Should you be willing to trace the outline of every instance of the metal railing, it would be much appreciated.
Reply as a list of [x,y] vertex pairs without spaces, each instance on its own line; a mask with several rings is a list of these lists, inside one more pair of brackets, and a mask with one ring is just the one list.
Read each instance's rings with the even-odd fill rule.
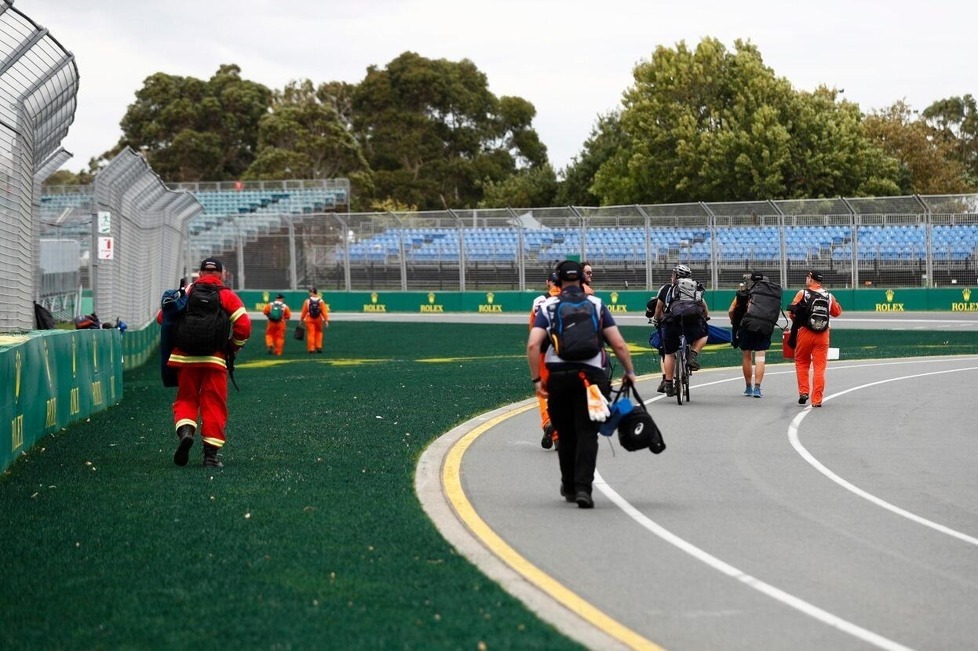
[[198,254],[222,257],[226,267],[237,271],[237,287],[255,289],[299,288],[314,285],[336,291],[367,290],[522,290],[539,287],[556,262],[570,257],[591,262],[604,289],[655,289],[665,280],[674,264],[687,264],[710,289],[734,288],[747,270],[759,270],[787,285],[799,285],[810,268],[819,269],[832,287],[890,286],[907,287],[975,284],[978,255],[978,195],[916,196],[901,197],[621,206],[595,208],[565,207],[389,213],[327,213],[234,218],[220,227],[192,233],[187,242]]
[[93,254],[90,258],[94,310],[104,321],[119,318],[131,325],[144,325],[155,317],[163,291],[176,285],[191,263],[181,259],[188,222],[202,212],[203,208],[191,192],[170,190],[151,169],[144,158],[127,147],[115,157],[95,178],[94,191],[95,217],[92,221]]
[[1,0],[0,5],[0,332],[31,330],[34,326],[34,300],[38,299],[41,289],[41,274],[38,270],[40,243],[39,209],[40,183],[71,156],[59,146],[74,118],[78,85],[78,72],[73,56],[44,29],[12,6],[11,0]]

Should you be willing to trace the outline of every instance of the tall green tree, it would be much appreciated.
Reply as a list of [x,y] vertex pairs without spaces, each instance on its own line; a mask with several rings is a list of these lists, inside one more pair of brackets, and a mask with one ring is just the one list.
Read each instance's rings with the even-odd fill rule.
[[557,175],[549,164],[520,170],[500,182],[488,181],[485,186],[483,198],[479,203],[479,208],[529,208],[554,205],[558,189]]
[[973,188],[968,182],[968,171],[959,157],[958,142],[953,138],[946,138],[941,130],[930,125],[924,116],[917,117],[905,102],[899,101],[887,108],[870,114],[864,121],[868,136],[875,142],[877,147],[899,163],[902,175],[901,194],[948,194],[970,192]]
[[563,179],[560,181],[555,203],[562,206],[597,206],[600,200],[591,190],[597,172],[603,164],[626,146],[620,120],[620,112],[613,112],[599,117],[583,147],[581,154],[572,158],[571,162],[562,172]]
[[[259,124],[258,155],[242,178],[265,179],[280,179],[295,178],[304,179],[357,178],[363,180],[369,176],[369,166],[352,131],[348,104],[343,101],[352,91],[351,87],[341,84],[323,84],[316,88],[310,80],[289,83],[283,90],[274,93],[270,112],[262,117]],[[344,108],[348,111],[345,117],[341,112]]]
[[899,163],[867,133],[858,104],[839,100],[838,91],[821,86],[813,92],[799,92],[795,94],[790,114],[792,119],[788,129],[791,136],[790,147],[791,156],[785,168],[785,185],[782,197],[787,198],[823,198],[843,196],[887,196],[901,193]]
[[411,52],[405,52],[382,69],[371,66],[353,96],[353,125],[374,175],[375,201],[389,198],[424,209],[477,207],[487,183],[502,181],[519,169],[547,164],[546,149],[531,126],[536,110],[529,102],[517,97],[498,98],[489,91],[486,76],[470,61],[430,60]]
[[975,98],[969,94],[962,96],[943,99],[933,103],[925,109],[921,115],[928,125],[935,129],[942,140],[952,146],[953,157],[964,166],[966,173],[966,182],[969,187],[978,187],[978,109]]
[[240,178],[252,163],[257,153],[259,122],[271,106],[272,92],[264,85],[241,79],[240,67],[223,64],[208,81],[157,73],[146,79],[142,88],[136,92],[136,101],[129,107],[121,122],[123,136],[116,150],[126,145],[143,152],[155,172],[168,181],[219,181]]
[[692,51],[682,41],[674,49],[658,46],[649,61],[638,64],[634,71],[635,84],[625,92],[621,117],[623,146],[598,168],[592,190],[602,203],[667,203],[701,201],[736,201],[863,194],[869,190],[894,189],[895,166],[874,148],[861,130],[858,106],[837,100],[835,91],[821,88],[812,93],[799,93],[764,64],[757,47],[738,39],[730,52],[717,39],[705,38]]

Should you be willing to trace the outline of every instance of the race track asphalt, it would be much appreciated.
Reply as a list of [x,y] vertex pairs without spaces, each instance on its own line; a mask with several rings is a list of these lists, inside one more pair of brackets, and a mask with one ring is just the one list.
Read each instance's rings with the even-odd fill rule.
[[[743,649],[974,649],[978,592],[978,447],[971,405],[978,381],[978,356],[962,356],[830,363],[823,409],[798,406],[793,365],[769,363],[762,399],[744,398],[740,369],[706,369],[693,375],[690,403],[680,406],[654,391],[658,378],[644,377],[639,387],[669,446],[661,455],[624,451],[615,440],[601,438],[593,510],[581,510],[559,497],[556,452],[541,449],[534,401],[525,401],[479,417],[445,434],[425,451],[415,481],[423,506],[445,537],[479,567],[546,620],[590,648]],[[923,315],[929,329],[976,329],[974,315],[965,320],[944,313]],[[889,318],[882,327],[915,327]]]

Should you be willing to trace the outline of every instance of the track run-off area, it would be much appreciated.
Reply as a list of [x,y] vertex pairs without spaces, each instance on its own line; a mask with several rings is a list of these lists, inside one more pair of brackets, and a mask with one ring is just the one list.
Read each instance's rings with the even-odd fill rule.
[[[823,409],[798,405],[794,369],[790,363],[768,363],[763,399],[744,398],[740,368],[708,369],[693,374],[690,403],[681,406],[655,391],[659,376],[643,376],[639,388],[669,447],[660,455],[622,450],[614,437],[601,439],[592,510],[581,510],[560,498],[556,452],[540,448],[535,400],[509,405],[460,425],[428,447],[419,464],[416,484],[423,506],[445,537],[476,565],[564,633],[592,648],[739,649],[972,649],[978,600],[978,450],[972,405],[978,380],[978,355],[829,362]],[[925,314],[926,329],[975,329],[975,319],[937,319]]]

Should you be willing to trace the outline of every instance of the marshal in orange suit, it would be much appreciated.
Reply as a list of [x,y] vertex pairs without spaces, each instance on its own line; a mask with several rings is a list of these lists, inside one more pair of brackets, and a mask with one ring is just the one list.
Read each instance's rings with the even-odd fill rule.
[[328,306],[319,294],[317,288],[310,288],[309,297],[304,301],[301,312],[301,319],[305,325],[306,333],[305,338],[308,354],[323,353],[323,330],[329,326]]
[[265,337],[265,344],[269,354],[279,356],[283,355],[287,326],[287,322],[291,319],[292,313],[285,301],[284,295],[278,294],[272,302],[266,304],[262,312],[267,318]]

